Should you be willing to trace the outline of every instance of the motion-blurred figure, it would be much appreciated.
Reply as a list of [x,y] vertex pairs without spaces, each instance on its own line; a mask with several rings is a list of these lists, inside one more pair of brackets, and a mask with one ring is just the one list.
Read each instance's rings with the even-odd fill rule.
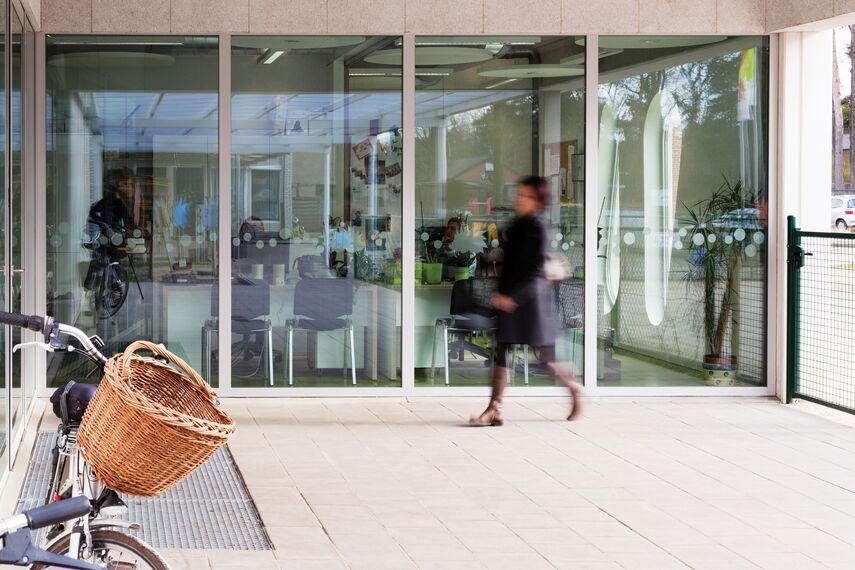
[[558,332],[557,311],[551,291],[551,284],[544,275],[548,243],[548,224],[542,218],[543,209],[551,202],[551,193],[548,182],[543,177],[529,176],[518,182],[515,206],[518,215],[507,230],[503,266],[496,291],[491,301],[498,311],[497,323],[498,361],[493,371],[491,400],[485,411],[479,416],[470,418],[470,423],[477,426],[502,425],[502,398],[508,380],[507,355],[510,345],[527,345],[535,348],[534,352],[547,367],[551,374],[568,388],[572,397],[572,406],[568,421],[579,415],[582,389],[576,380],[573,368],[555,362],[555,342]]

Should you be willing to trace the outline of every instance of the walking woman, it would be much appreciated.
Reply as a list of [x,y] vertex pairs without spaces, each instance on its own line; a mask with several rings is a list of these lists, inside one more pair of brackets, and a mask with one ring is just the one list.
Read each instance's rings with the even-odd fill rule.
[[470,418],[470,424],[477,426],[498,426],[503,424],[502,413],[503,394],[508,380],[507,353],[511,345],[529,345],[553,376],[568,388],[572,397],[571,411],[567,419],[572,420],[579,415],[582,388],[576,381],[573,369],[555,362],[555,342],[558,332],[557,309],[555,305],[550,282],[545,278],[544,269],[549,241],[547,222],[541,217],[545,208],[552,201],[548,182],[540,176],[529,176],[518,182],[515,208],[518,215],[506,232],[503,267],[492,303],[498,311],[497,323],[498,361],[493,369],[491,401],[485,411],[479,416]]

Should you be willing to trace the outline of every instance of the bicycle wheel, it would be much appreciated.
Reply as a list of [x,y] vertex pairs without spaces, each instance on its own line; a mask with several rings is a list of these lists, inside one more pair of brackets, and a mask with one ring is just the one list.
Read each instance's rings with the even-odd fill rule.
[[[169,566],[157,551],[136,537],[116,531],[108,530],[92,530],[92,556],[85,561],[113,570],[169,570]],[[53,553],[67,555],[71,536],[65,535],[46,549]],[[40,565],[34,565],[32,570],[47,570],[48,566]]]
[[124,304],[128,294],[127,272],[121,265],[107,266],[106,272],[108,272],[109,278],[102,281],[97,293],[96,302],[96,309],[100,319],[106,319],[115,315]]

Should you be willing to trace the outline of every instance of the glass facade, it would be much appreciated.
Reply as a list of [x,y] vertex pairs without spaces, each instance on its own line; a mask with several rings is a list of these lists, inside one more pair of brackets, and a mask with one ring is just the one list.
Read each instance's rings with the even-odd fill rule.
[[[216,37],[165,37],[49,36],[46,41],[47,314],[103,338],[109,355],[140,338],[164,343],[198,370],[201,364],[202,329],[218,269],[217,199],[218,195],[218,46]],[[86,378],[91,366],[80,357],[54,355],[48,359],[47,386],[73,378]]]
[[[416,384],[427,386],[470,386],[487,384],[494,355],[493,318],[473,330],[466,315],[451,301],[465,279],[485,304],[502,266],[503,233],[515,215],[516,182],[525,175],[541,175],[550,180],[554,196],[543,214],[551,226],[551,250],[566,257],[575,274],[572,279],[555,287],[553,292],[562,325],[556,348],[559,360],[572,362],[581,373],[583,356],[582,346],[584,259],[585,52],[583,43],[572,37],[416,37],[416,245],[415,352]],[[552,376],[539,364],[534,347],[514,347],[516,359],[514,382],[523,385],[555,385]],[[477,306],[478,315],[493,317],[487,306]]]
[[[110,353],[141,337],[165,343],[218,387],[222,370],[234,389],[400,388],[486,386],[495,357],[491,326],[459,331],[453,291],[472,284],[478,311],[487,311],[491,284],[502,269],[503,232],[512,218],[516,181],[529,174],[547,177],[554,192],[544,214],[551,227],[549,248],[567,261],[573,276],[550,291],[561,327],[556,346],[557,358],[584,372],[585,279],[596,281],[597,378],[586,377],[588,386],[765,386],[767,242],[768,40],[760,37],[599,37],[599,92],[585,93],[585,36],[415,36],[415,97],[406,108],[402,38],[393,36],[235,36],[221,47],[216,37],[152,36],[47,36],[46,41],[47,312],[103,338]],[[512,383],[519,386],[555,386],[533,347],[514,346]],[[598,188],[586,188],[586,101],[599,100],[597,138]],[[48,359],[48,385],[90,372],[82,360],[54,355]],[[220,117],[229,114],[230,178],[220,185]],[[404,172],[404,123],[415,118],[413,173]],[[222,270],[232,279],[228,327],[219,323]],[[585,227],[597,225],[592,265],[586,266]],[[230,108],[219,109],[218,84],[230,81]],[[219,49],[228,50],[229,77],[219,78]],[[414,322],[401,321],[412,283]],[[402,351],[412,345],[414,369],[402,370]],[[227,269],[219,264],[220,251],[230,256]],[[231,329],[229,343],[219,339],[223,328]],[[404,174],[413,176],[415,187],[405,188]]]
[[679,37],[601,37],[600,49],[615,53],[600,60],[599,201],[602,206],[598,224],[598,382],[604,386],[765,385],[766,358],[768,45],[765,38]]
[[[401,50],[399,37],[236,36],[232,40],[232,324],[232,387],[304,387],[401,386],[400,362],[402,137]],[[210,339],[219,327],[210,321],[205,337]]]

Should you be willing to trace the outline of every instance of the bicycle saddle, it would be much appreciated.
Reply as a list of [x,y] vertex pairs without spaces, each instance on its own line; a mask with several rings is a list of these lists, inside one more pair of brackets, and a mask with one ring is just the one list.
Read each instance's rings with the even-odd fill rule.
[[87,407],[93,396],[97,387],[97,385],[77,383],[72,380],[56,388],[50,399],[55,416],[65,423],[72,421],[78,422],[82,419]]

